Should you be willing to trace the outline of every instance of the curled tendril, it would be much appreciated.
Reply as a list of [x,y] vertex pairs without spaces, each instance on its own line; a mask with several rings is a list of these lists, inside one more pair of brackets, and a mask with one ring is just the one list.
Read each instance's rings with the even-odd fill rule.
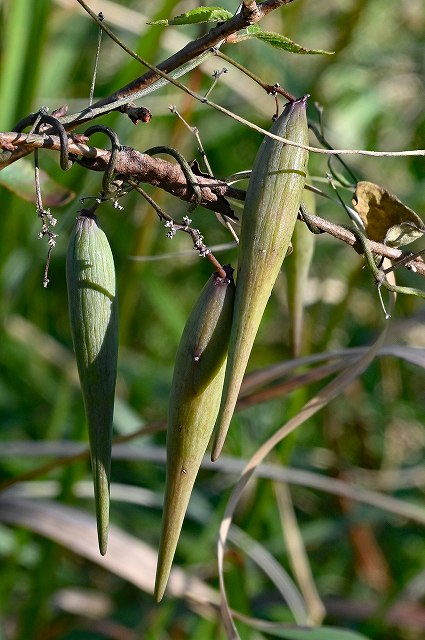
[[42,107],[38,112],[32,113],[22,119],[15,125],[13,130],[17,132],[22,132],[27,126],[33,125],[33,131],[37,133],[43,124],[49,124],[58,135],[60,142],[60,166],[65,171],[69,170],[72,166],[73,163],[69,157],[68,148],[68,136],[64,127],[58,119],[52,115],[48,115],[46,107]]
[[117,161],[118,153],[121,147],[118,136],[115,131],[108,127],[103,125],[95,125],[88,128],[84,133],[88,138],[95,133],[103,133],[108,136],[111,141],[112,146],[111,149],[111,153],[107,168],[104,173],[102,184],[103,190],[103,195],[107,197],[114,193],[117,189],[117,187],[113,181],[113,177]]
[[202,200],[202,192],[195,175],[186,159],[176,150],[173,148],[165,146],[156,146],[144,151],[144,153],[151,156],[160,153],[165,153],[175,158],[179,164],[186,178],[187,182],[191,187],[196,197],[196,201],[190,205],[189,212],[201,204]]

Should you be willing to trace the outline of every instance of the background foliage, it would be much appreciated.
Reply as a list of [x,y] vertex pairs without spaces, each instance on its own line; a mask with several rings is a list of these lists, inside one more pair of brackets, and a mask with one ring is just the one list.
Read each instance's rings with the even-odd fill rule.
[[[362,505],[310,486],[290,483],[290,494],[269,479],[255,479],[238,507],[234,524],[264,546],[290,574],[294,557],[282,531],[293,505],[316,586],[327,611],[325,623],[359,631],[375,639],[412,639],[424,637],[425,552],[423,496],[424,478],[424,390],[422,369],[393,357],[382,357],[340,397],[276,448],[269,462],[363,485],[417,506],[417,522],[387,509]],[[131,579],[130,573],[142,548],[130,546],[140,541],[157,548],[164,480],[164,431],[133,440],[113,461],[112,523],[132,536],[116,568],[75,549],[94,525],[88,459],[68,463],[15,486],[3,494],[29,519],[24,529],[0,524],[0,637],[16,639],[169,638],[221,638],[224,632],[211,608],[194,605],[182,588],[180,595],[155,606],[152,599],[153,571],[149,549]],[[250,41],[223,49],[268,82],[277,82],[295,95],[309,94],[323,106],[327,139],[337,148],[404,149],[423,147],[424,44],[425,6],[421,0],[353,0],[317,2],[298,0],[270,15],[261,26],[284,34],[308,47],[336,51],[334,56],[300,56],[274,51],[262,42]],[[39,228],[34,205],[1,188],[0,271],[2,336],[0,346],[1,479],[17,478],[51,459],[71,454],[78,443],[86,443],[84,412],[73,361],[66,300],[65,259],[67,240],[83,196],[98,194],[102,177],[76,166],[63,175],[54,153],[41,152],[41,165],[58,183],[76,195],[66,206],[54,208],[59,236],[50,267],[50,284],[46,291],[41,285],[47,245],[36,238]],[[175,352],[186,317],[212,268],[197,257],[184,233],[170,241],[151,208],[131,194],[122,213],[104,205],[100,220],[115,254],[120,300],[120,354],[115,433],[122,436],[165,417]],[[73,0],[2,1],[0,129],[8,132],[21,117],[45,104],[53,109],[66,102],[73,113],[87,104],[98,30]],[[225,464],[200,473],[177,552],[175,563],[217,589],[216,544],[219,522],[240,465],[324,383],[318,383],[249,407],[235,417],[226,443]],[[329,237],[319,236],[307,286],[303,355],[370,344],[385,322],[372,280],[353,250]],[[143,104],[153,112],[151,124],[137,126],[114,112],[100,121],[116,129],[124,143],[142,150],[158,144],[171,144],[189,158],[197,156],[196,140],[167,106],[172,103],[199,132],[216,177],[251,168],[261,136],[170,87],[148,96]],[[195,6],[190,1],[107,1],[91,3],[130,46],[151,62],[159,62],[201,32],[203,26],[175,27],[148,26],[146,21],[166,18]],[[239,540],[226,555],[225,575],[230,605],[247,616],[293,623],[292,613],[249,545],[242,550]],[[422,158],[377,159],[354,156],[347,160],[358,177],[387,186],[420,215],[425,205]],[[250,362],[251,371],[292,358],[285,277],[282,273],[262,324]],[[236,69],[230,68],[213,91],[213,100],[268,129],[275,102]],[[399,297],[389,331],[389,344],[424,347],[424,305],[416,299]],[[141,73],[139,66],[105,38],[102,47],[96,97],[106,96]],[[37,500],[51,507],[52,524],[62,503],[77,509],[75,534],[68,544],[53,542],[55,524],[42,535],[29,532],[41,518],[49,529],[49,510],[37,512]],[[200,208],[193,217],[210,246],[230,241],[212,213]],[[211,84],[211,71],[224,65],[215,58],[183,79],[192,89],[204,93]],[[188,206],[157,190],[149,191],[176,219],[184,215]],[[343,210],[325,200],[317,200],[318,215],[345,223]],[[322,179],[328,170],[324,156],[311,157],[310,174]],[[248,624],[237,623],[242,637],[254,640],[271,636]],[[401,283],[422,286],[417,276],[402,273]],[[220,255],[222,262],[237,262],[234,248]],[[221,5],[232,12],[238,3],[228,1]]]

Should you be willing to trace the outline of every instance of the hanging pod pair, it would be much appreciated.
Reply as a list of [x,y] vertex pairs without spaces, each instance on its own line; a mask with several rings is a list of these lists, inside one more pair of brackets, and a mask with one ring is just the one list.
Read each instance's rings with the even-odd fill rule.
[[[230,277],[224,281],[215,274],[206,285],[187,322],[177,354],[170,399],[167,438],[167,471],[164,510],[154,597],[159,601],[164,593],[182,524],[197,473],[216,421],[216,431],[212,454],[213,461],[219,456],[228,429],[254,340],[267,302],[289,246],[302,197],[306,175],[308,156],[307,150],[266,137],[261,146],[255,160],[248,188],[242,220],[236,290]],[[288,104],[271,129],[272,133],[303,146],[308,145],[308,131],[306,115],[306,97]]]

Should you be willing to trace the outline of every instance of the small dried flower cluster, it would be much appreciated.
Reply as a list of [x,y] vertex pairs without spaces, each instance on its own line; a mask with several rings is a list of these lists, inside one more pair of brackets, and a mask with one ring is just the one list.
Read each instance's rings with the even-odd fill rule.
[[53,217],[49,209],[37,208],[37,214],[40,218],[42,222],[42,226],[41,230],[38,234],[38,239],[43,239],[46,235],[48,238],[48,253],[42,283],[43,287],[47,288],[49,281],[48,275],[51,253],[56,245],[56,238],[59,236],[50,229],[57,224],[57,219]]
[[197,239],[194,242],[194,250],[198,251],[200,257],[205,257],[211,253],[211,252],[204,243],[203,240],[204,239],[199,230],[195,230],[195,231],[198,235]]
[[205,257],[211,254],[211,252],[204,243],[204,238],[199,229],[190,228],[192,221],[188,216],[184,216],[181,224],[175,222],[171,219],[165,221],[164,226],[169,230],[167,233],[167,238],[172,239],[176,235],[177,231],[183,231],[187,233],[192,237],[194,246],[192,247],[199,253],[200,257]]
[[55,227],[57,223],[57,219],[53,217],[49,209],[37,210],[37,215],[41,218],[42,222],[42,226],[41,230],[38,234],[38,239],[42,239],[43,237],[48,236],[48,243],[49,247],[54,248],[56,244],[56,239],[59,235],[54,233],[51,229],[51,227]]
[[176,234],[179,227],[179,225],[177,225],[171,220],[167,220],[164,225],[165,227],[169,229],[169,230],[166,235],[168,239],[173,239]]

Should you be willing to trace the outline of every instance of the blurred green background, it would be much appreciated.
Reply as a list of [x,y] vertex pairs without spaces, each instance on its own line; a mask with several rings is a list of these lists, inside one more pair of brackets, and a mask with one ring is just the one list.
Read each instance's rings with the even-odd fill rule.
[[[425,397],[422,368],[392,356],[379,358],[348,390],[276,448],[269,462],[364,486],[401,500],[382,509],[343,499],[308,482],[283,485],[266,478],[252,481],[239,504],[234,523],[250,536],[251,543],[242,546],[235,529],[224,565],[230,606],[247,616],[278,622],[294,622],[294,608],[281,596],[298,590],[275,585],[269,563],[258,561],[252,541],[260,543],[293,578],[294,548],[284,527],[294,510],[313,579],[327,612],[324,623],[355,631],[378,640],[415,640],[425,636],[424,431]],[[86,531],[95,528],[88,458],[59,465],[5,491],[6,506],[0,505],[0,639],[212,639],[225,637],[215,609],[190,600],[184,587],[157,606],[152,598],[154,552],[158,544],[164,477],[164,430],[132,441],[116,453],[112,471],[111,523],[134,537],[122,557],[101,560],[94,548],[84,553]],[[253,39],[222,49],[270,84],[277,82],[296,96],[311,93],[309,117],[317,123],[314,101],[323,106],[326,137],[335,148],[398,150],[424,147],[425,6],[422,0],[298,0],[268,15],[261,25],[308,47],[335,51],[334,56],[304,56],[281,52]],[[47,251],[46,241],[37,239],[40,228],[34,205],[1,186],[0,226],[1,328],[0,353],[1,481],[16,479],[87,442],[83,404],[75,373],[68,319],[65,273],[67,240],[83,196],[95,196],[101,189],[101,176],[77,166],[63,174],[56,153],[40,152],[40,167],[75,197],[63,207],[52,207],[58,238],[50,265],[48,289],[41,286]],[[115,255],[120,307],[120,354],[114,429],[118,437],[165,418],[175,352],[187,316],[211,271],[210,263],[197,257],[185,233],[170,241],[152,209],[132,193],[122,200],[123,212],[103,204],[98,215]],[[16,121],[45,104],[52,110],[66,103],[71,114],[87,105],[98,35],[97,28],[75,0],[2,0],[1,6],[0,131],[11,131]],[[217,592],[216,543],[220,519],[243,462],[323,385],[321,381],[252,405],[234,417],[224,452],[226,465],[201,470],[174,562]],[[369,345],[383,327],[384,316],[373,280],[355,251],[325,235],[316,238],[315,255],[305,287],[306,308],[301,355]],[[153,112],[151,123],[135,125],[116,112],[96,121],[115,128],[122,143],[142,150],[157,145],[172,145],[189,159],[200,158],[195,138],[169,108],[171,103],[199,133],[214,174],[221,178],[250,168],[262,136],[168,86],[142,101]],[[102,11],[109,26],[143,57],[156,64],[205,31],[206,25],[167,28],[147,25],[148,20],[166,18],[196,6],[195,1],[90,1],[93,11]],[[204,94],[212,84],[212,71],[227,66],[210,98],[267,129],[276,103],[239,71],[213,58],[183,79],[191,89]],[[344,156],[357,177],[386,186],[421,216],[425,206],[423,157],[379,158]],[[269,304],[249,363],[251,372],[292,358],[286,274],[283,270]],[[95,98],[105,97],[145,71],[105,36],[102,44]],[[424,304],[414,297],[399,297],[389,330],[388,344],[424,348]],[[230,242],[229,234],[210,211],[199,209],[192,216],[209,246]],[[67,526],[54,506],[71,505],[82,517],[68,543],[57,528]],[[186,214],[188,205],[150,187],[147,191],[177,220]],[[346,224],[344,209],[320,197],[316,200],[317,215]],[[328,169],[325,156],[311,154],[310,173],[321,187]],[[249,623],[237,623],[242,638],[254,640],[273,636]],[[421,278],[405,271],[397,275],[401,284],[422,287]],[[396,503],[416,505],[417,521],[397,512]],[[135,560],[138,541],[148,544],[146,564]],[[236,267],[236,248],[216,255]],[[221,5],[234,12],[238,2],[223,0]],[[42,525],[47,527],[42,535],[29,531]],[[307,621],[302,606],[297,622]],[[341,191],[348,205],[352,194]],[[128,577],[133,565],[138,577]],[[30,511],[39,503],[45,510]]]

